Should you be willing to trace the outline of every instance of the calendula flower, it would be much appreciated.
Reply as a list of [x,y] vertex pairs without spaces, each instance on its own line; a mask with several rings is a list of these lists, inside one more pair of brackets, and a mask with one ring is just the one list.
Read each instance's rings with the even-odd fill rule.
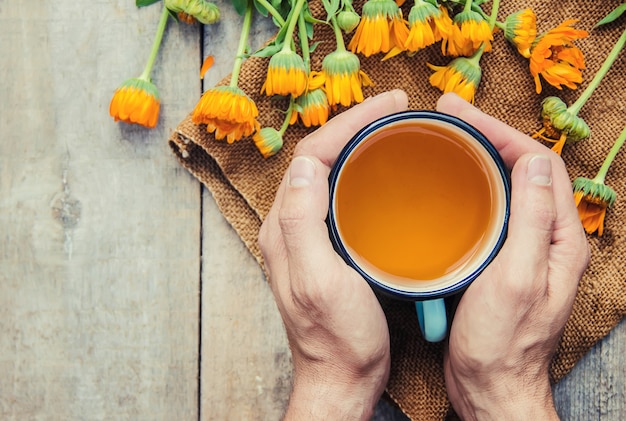
[[547,97],[542,102],[542,109],[541,113],[543,121],[543,128],[536,133],[533,137],[549,141],[555,143],[551,149],[560,154],[564,145],[571,142],[577,142],[590,136],[590,130],[587,124],[578,115],[579,111],[590,97],[602,80],[620,53],[626,42],[626,29],[624,31],[609,53],[598,71],[577,100],[571,106],[567,107],[563,101],[556,97]]
[[157,125],[160,107],[159,95],[156,86],[147,80],[139,78],[133,78],[125,81],[115,92],[110,104],[110,114],[116,122],[121,120],[127,123],[139,124],[148,128],[153,128]]
[[314,89],[297,98],[296,99],[296,109],[292,115],[291,124],[293,124],[299,115],[299,117],[305,127],[318,126],[324,125],[327,121],[330,113],[330,108],[327,97],[323,89]]
[[540,76],[549,84],[561,90],[563,85],[574,90],[582,81],[582,71],[585,67],[584,55],[580,49],[573,44],[575,40],[587,37],[589,32],[582,30],[577,30],[572,27],[578,21],[571,19],[564,22],[556,28],[538,36],[530,52],[530,72],[534,79],[537,93],[541,93],[542,89]]
[[306,90],[308,74],[307,68],[301,56],[288,48],[280,51],[272,56],[269,63],[266,79],[261,89],[262,94],[264,91],[268,96],[277,95],[287,96],[288,95],[299,96]]
[[281,133],[277,130],[271,127],[265,127],[254,133],[253,140],[256,146],[263,156],[264,158],[268,158],[274,155],[282,148],[283,144],[283,138]]
[[219,86],[208,90],[202,96],[192,113],[192,121],[196,124],[205,124],[208,132],[215,133],[215,138],[219,140],[226,138],[228,143],[232,143],[244,137],[249,136],[259,129],[260,125],[256,119],[258,115],[258,108],[254,102],[241,88],[230,86]]
[[380,52],[387,53],[394,47],[398,52],[403,51],[409,32],[406,21],[402,18],[402,12],[398,5],[392,0],[368,0],[363,6],[361,15],[361,19],[356,31],[349,44],[348,49],[353,52],[362,54],[367,57]]
[[430,84],[438,88],[445,93],[454,92],[467,101],[473,103],[476,91],[481,80],[482,72],[479,63],[480,58],[483,52],[481,48],[471,57],[458,57],[453,60],[446,66],[437,66],[427,63],[428,67],[435,71],[429,78]]
[[424,0],[415,0],[415,4],[411,9],[408,16],[409,28],[409,34],[405,43],[405,50],[412,52],[416,52],[441,40],[444,34],[448,33],[452,25],[452,21],[449,16],[446,9],[442,7],[437,7],[430,3]]
[[536,16],[533,10],[528,8],[512,14],[507,17],[504,23],[504,34],[505,38],[514,45],[519,53],[526,58],[530,58],[531,55],[530,50],[536,38],[537,33],[536,26]]
[[313,76],[323,81],[325,92],[328,98],[328,102],[331,106],[339,104],[346,106],[350,106],[353,102],[360,103],[364,98],[361,87],[373,85],[372,81],[366,73],[360,69],[360,62],[358,58],[355,54],[345,50],[338,49],[326,56],[322,61],[322,73],[315,73]]
[[444,55],[459,56],[472,56],[482,45],[485,52],[491,51],[491,41],[493,40],[492,29],[489,24],[479,13],[470,9],[466,9],[454,16],[454,23],[444,38],[442,44],[442,52]]
[[577,112],[572,112],[560,98],[552,96],[545,98],[542,102],[542,109],[541,114],[543,122],[543,128],[532,137],[539,138],[554,143],[552,150],[561,155],[563,147],[566,143],[574,143],[589,137],[590,133],[589,127],[583,119],[577,116]]
[[162,39],[169,15],[168,9],[163,7],[160,19],[147,63],[142,73],[139,77],[126,80],[114,93],[110,103],[109,112],[116,122],[121,121],[128,123],[137,124],[150,128],[154,128],[157,124],[160,110],[160,101],[157,87],[151,81],[150,76]]
[[616,199],[616,194],[614,190],[605,184],[605,178],[609,168],[614,159],[626,140],[626,127],[625,127],[611,148],[604,161],[597,175],[592,179],[581,177],[576,178],[573,183],[574,197],[580,219],[587,233],[591,234],[597,231],[599,237],[603,234],[605,217],[607,208],[612,206]]
[[165,6],[173,12],[178,14],[179,19],[187,23],[192,23],[199,22],[203,24],[211,24],[217,22],[220,17],[220,11],[217,5],[208,1],[202,0],[165,0]]

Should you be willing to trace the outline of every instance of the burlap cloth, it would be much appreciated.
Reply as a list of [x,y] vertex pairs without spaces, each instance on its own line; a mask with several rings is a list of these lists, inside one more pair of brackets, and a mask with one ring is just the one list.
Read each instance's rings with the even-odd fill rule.
[[[547,95],[557,95],[569,105],[575,100],[592,78],[618,38],[626,22],[623,18],[599,29],[591,29],[595,23],[620,4],[621,0],[606,1],[572,0],[553,1],[535,0],[509,0],[501,4],[499,21],[512,12],[529,6],[536,11],[538,32],[549,30],[568,18],[581,19],[575,28],[590,30],[590,37],[576,42],[584,53],[587,65],[582,86],[577,90],[559,91],[546,85],[541,95],[537,95],[528,68],[528,61],[522,57],[504,40],[502,32],[496,33],[492,51],[482,58],[483,77],[475,101],[476,106],[530,135],[541,128],[539,113],[541,100]],[[257,241],[258,230],[272,203],[276,189],[287,166],[296,143],[310,131],[298,125],[290,127],[285,136],[285,147],[274,157],[263,159],[250,139],[231,144],[216,140],[201,127],[195,126],[188,115],[170,136],[169,144],[182,165],[211,191],[219,207],[262,267],[263,263]],[[626,312],[626,161],[626,151],[622,151],[612,165],[606,182],[617,191],[617,202],[607,213],[604,237],[588,236],[592,256],[590,265],[581,282],[572,313],[551,366],[550,374],[554,382],[559,381],[592,346],[618,324]],[[445,390],[442,364],[443,344],[427,344],[420,335],[413,307],[410,303],[383,301],[391,333],[392,368],[387,393],[407,416],[415,420],[443,419],[452,412]],[[563,155],[572,179],[578,176],[594,177],[606,154],[626,122],[626,53],[622,52],[614,66],[579,114],[591,127],[592,137],[575,145],[566,145]],[[402,55],[381,63],[381,55],[361,59],[362,68],[376,84],[363,90],[366,97],[395,88],[401,88],[408,92],[410,109],[433,109],[441,92],[429,85],[426,62],[442,65],[451,60],[441,56],[439,44],[409,57]],[[238,85],[258,104],[261,125],[279,128],[287,104],[259,94],[266,72],[268,59],[250,58],[243,64]],[[322,57],[336,48],[332,32],[323,25],[317,25],[315,39],[321,42],[312,57],[312,68],[320,70]],[[309,5],[317,14],[321,10],[318,0],[313,0]],[[360,12],[364,0],[354,0],[355,9]],[[403,9],[408,17],[409,0]],[[219,83],[229,83],[229,76]]]

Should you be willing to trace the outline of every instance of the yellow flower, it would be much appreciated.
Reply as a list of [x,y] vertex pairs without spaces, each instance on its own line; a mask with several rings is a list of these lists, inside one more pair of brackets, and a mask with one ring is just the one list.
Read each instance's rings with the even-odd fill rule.
[[220,16],[220,11],[217,5],[208,1],[202,0],[165,0],[165,6],[174,13],[177,13],[180,19],[187,23],[194,23],[197,21],[203,24],[212,24],[219,20]]
[[324,82],[324,89],[330,105],[340,104],[344,106],[349,106],[354,102],[359,103],[363,101],[362,87],[374,85],[368,75],[360,69],[360,62],[358,58],[355,54],[345,50],[337,50],[324,57],[322,64],[322,73],[316,73],[312,76],[320,82]]
[[149,81],[141,78],[132,78],[125,81],[115,92],[110,103],[110,114],[116,122],[120,120],[129,123],[139,124],[148,128],[154,128],[158,120],[160,108],[160,101],[158,91],[155,85]]
[[253,139],[256,146],[263,156],[264,158],[268,158],[274,155],[282,148],[283,144],[283,139],[281,133],[277,130],[271,127],[266,127],[259,130],[254,134]]
[[410,10],[408,19],[410,31],[405,44],[405,49],[411,52],[416,52],[442,39],[443,35],[448,33],[452,25],[452,21],[449,17],[445,8],[441,7],[437,7],[423,0],[416,0],[414,5]]
[[582,71],[585,67],[584,56],[580,49],[573,44],[574,41],[588,36],[588,32],[583,30],[576,30],[571,27],[578,20],[567,20],[559,26],[539,36],[530,52],[530,71],[535,81],[536,91],[539,95],[542,90],[540,75],[547,83],[561,90],[563,85],[574,90],[582,81]]
[[533,135],[533,138],[540,138],[555,144],[551,149],[560,155],[562,151],[563,147],[566,143],[574,143],[589,137],[590,133],[589,127],[584,120],[568,109],[564,102],[558,97],[551,96],[545,98],[542,102],[542,109],[541,113],[543,121],[543,128]]
[[471,56],[483,45],[484,51],[487,52],[491,51],[491,42],[493,39],[492,31],[487,21],[477,12],[470,10],[465,10],[454,16],[454,25],[452,25],[449,32],[444,37],[442,44],[442,52],[444,55],[459,56]]
[[468,102],[474,103],[474,99],[477,88],[480,83],[482,72],[478,62],[479,56],[475,56],[470,58],[462,57],[458,57],[453,60],[446,66],[437,66],[427,63],[428,67],[435,72],[429,78],[430,84],[438,88],[444,93],[453,92],[457,94]]
[[260,125],[256,119],[258,115],[258,109],[255,103],[239,87],[225,86],[217,86],[205,92],[197,104],[192,114],[192,121],[196,124],[205,124],[208,132],[215,133],[215,138],[219,140],[226,138],[228,143],[232,143],[237,140],[250,135],[259,129]]
[[536,28],[536,16],[533,10],[528,8],[507,16],[505,23],[504,35],[506,39],[514,45],[522,56],[529,58],[531,54],[530,50],[536,38],[537,33]]
[[591,234],[597,231],[598,236],[602,236],[604,228],[604,223],[607,207],[612,206],[616,198],[614,190],[602,183],[582,177],[578,177],[573,181],[574,197],[578,211],[579,217],[586,232]]
[[276,95],[280,95],[284,96],[291,95],[295,97],[299,96],[306,90],[308,74],[307,68],[301,56],[291,50],[287,49],[280,51],[272,56],[269,63],[266,80],[261,89],[261,93],[265,92],[269,96]]
[[291,124],[295,123],[295,119],[298,115],[305,127],[318,126],[324,125],[327,121],[330,113],[330,108],[327,97],[323,89],[315,89],[310,91],[309,91],[296,99],[297,109],[292,116]]
[[404,46],[409,33],[407,23],[402,17],[402,12],[398,5],[392,0],[368,0],[363,6],[361,16],[361,20],[352,39],[348,45],[348,49],[353,52],[362,54],[367,57],[380,52],[386,53],[395,48],[398,52],[404,50]]

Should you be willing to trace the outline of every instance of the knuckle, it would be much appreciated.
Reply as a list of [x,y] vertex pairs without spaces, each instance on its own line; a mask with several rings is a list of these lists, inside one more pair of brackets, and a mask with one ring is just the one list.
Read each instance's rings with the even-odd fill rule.
[[304,206],[295,205],[291,206],[285,206],[280,209],[278,213],[278,220],[281,230],[285,234],[291,234],[298,231],[299,228],[302,224],[306,217],[306,210]]

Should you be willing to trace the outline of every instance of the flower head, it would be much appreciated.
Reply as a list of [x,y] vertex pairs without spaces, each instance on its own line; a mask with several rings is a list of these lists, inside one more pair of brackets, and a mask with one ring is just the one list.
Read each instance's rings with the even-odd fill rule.
[[211,24],[217,22],[220,17],[220,11],[218,6],[211,2],[204,0],[165,0],[165,5],[168,9],[177,14],[180,19],[187,23],[194,23],[197,21],[203,24]]
[[574,197],[580,219],[585,230],[589,235],[597,231],[598,236],[602,236],[604,228],[604,223],[607,207],[612,206],[616,198],[615,191],[603,183],[583,177],[577,177],[573,183]]
[[315,89],[310,91],[309,91],[296,99],[296,104],[297,106],[292,117],[291,124],[295,123],[295,118],[299,117],[305,127],[318,126],[324,125],[328,120],[330,109],[327,96],[323,89]]
[[132,78],[125,81],[115,92],[110,103],[110,107],[109,111],[114,120],[137,124],[150,128],[154,128],[158,120],[160,108],[160,101],[158,91],[155,85],[148,80],[141,78]]
[[256,132],[253,137],[253,141],[258,149],[265,158],[275,155],[283,146],[283,139],[281,133],[277,130],[271,127],[264,127]]
[[402,12],[398,5],[392,0],[368,0],[363,6],[361,20],[352,39],[348,45],[348,49],[353,52],[362,54],[367,57],[380,52],[386,53],[395,48],[398,52],[403,50],[409,31],[407,23],[402,16]]
[[572,43],[576,40],[587,37],[589,32],[582,30],[577,30],[572,27],[578,20],[567,20],[559,26],[539,36],[536,40],[530,52],[530,71],[535,81],[537,94],[542,92],[540,76],[548,83],[558,89],[562,89],[562,85],[566,86],[571,89],[575,89],[582,81],[582,70],[586,67],[582,51]]
[[533,136],[554,143],[552,150],[561,155],[563,146],[567,143],[574,143],[589,137],[590,133],[589,127],[585,121],[574,113],[570,111],[563,101],[557,97],[551,96],[545,98],[542,102],[542,109],[541,114],[543,122],[543,128]]
[[470,10],[465,10],[454,16],[454,25],[450,26],[450,30],[444,37],[442,44],[442,52],[444,55],[459,56],[471,56],[483,45],[484,51],[487,52],[491,51],[491,42],[493,39],[492,31],[487,21],[477,12]]
[[414,5],[411,9],[408,16],[409,28],[409,33],[405,45],[407,51],[414,52],[433,44],[442,39],[443,35],[448,33],[452,25],[452,21],[449,17],[445,8],[436,6],[424,0],[416,0]]
[[267,73],[267,77],[260,91],[265,92],[268,96],[275,95],[281,95],[285,96],[290,95],[296,97],[302,94],[305,90],[307,85],[308,71],[306,66],[302,57],[295,52],[289,49],[284,49],[273,55],[270,60]]
[[505,23],[504,35],[506,39],[514,45],[522,56],[529,58],[530,56],[530,50],[536,38],[537,33],[536,28],[536,16],[533,10],[528,8],[507,16]]
[[360,62],[358,58],[355,54],[345,50],[337,50],[324,57],[322,64],[322,73],[316,73],[312,76],[322,79],[315,83],[323,83],[325,92],[328,98],[328,104],[333,105],[340,104],[344,106],[349,106],[354,102],[360,103],[364,99],[361,87],[373,85],[372,81],[366,73],[360,69]]
[[469,102],[473,103],[476,91],[481,79],[482,73],[480,66],[475,58],[457,57],[446,66],[437,66],[427,63],[428,67],[435,71],[429,78],[430,84],[438,88],[445,93],[450,92],[454,92]]
[[255,103],[239,87],[225,86],[217,86],[205,92],[197,104],[192,114],[192,121],[196,124],[206,124],[207,131],[215,134],[215,138],[220,140],[226,137],[228,143],[232,143],[237,140],[250,135],[259,129],[260,125],[256,119],[258,115],[258,109]]

